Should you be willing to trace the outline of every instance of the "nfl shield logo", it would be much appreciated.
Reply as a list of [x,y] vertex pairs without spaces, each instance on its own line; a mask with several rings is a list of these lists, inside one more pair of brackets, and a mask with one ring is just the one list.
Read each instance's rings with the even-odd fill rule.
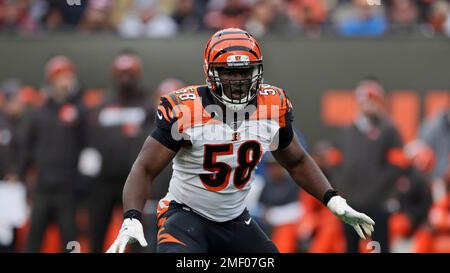
[[232,141],[238,141],[240,138],[240,133],[236,132],[234,132],[232,136]]

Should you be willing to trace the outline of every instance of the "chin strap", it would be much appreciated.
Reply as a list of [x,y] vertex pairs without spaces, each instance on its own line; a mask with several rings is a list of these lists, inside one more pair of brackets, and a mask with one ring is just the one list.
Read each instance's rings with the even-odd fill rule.
[[226,107],[230,109],[235,111],[239,111],[245,108],[251,100],[252,99],[248,99],[247,102],[238,104],[239,103],[234,103],[228,102],[229,98],[224,94],[222,92],[222,96],[220,98],[215,92],[211,92],[214,97],[221,103]]

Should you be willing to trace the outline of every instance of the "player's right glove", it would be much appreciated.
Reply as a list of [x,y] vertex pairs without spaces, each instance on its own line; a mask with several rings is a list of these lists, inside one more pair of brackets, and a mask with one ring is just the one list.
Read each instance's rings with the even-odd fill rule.
[[119,234],[114,242],[107,251],[107,253],[124,253],[126,247],[128,243],[132,243],[138,241],[142,247],[146,247],[147,243],[143,231],[143,227],[141,223],[138,219],[130,218],[126,218],[123,223]]
[[357,233],[362,239],[366,239],[366,238],[362,230],[370,237],[373,231],[374,231],[374,227],[375,223],[370,217],[365,214],[356,211],[348,205],[345,199],[340,196],[334,196],[328,201],[327,206],[333,213],[343,221],[353,227]]

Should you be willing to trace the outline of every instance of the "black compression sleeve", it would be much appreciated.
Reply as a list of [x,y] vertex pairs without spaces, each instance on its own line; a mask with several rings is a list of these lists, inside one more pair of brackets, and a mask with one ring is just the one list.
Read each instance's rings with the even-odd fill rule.
[[284,127],[282,129],[281,127],[278,133],[279,141],[278,150],[280,150],[286,148],[291,142],[294,136],[294,134],[292,126],[290,122]]
[[334,190],[328,190],[324,195],[322,201],[325,206],[327,206],[327,205],[331,198],[338,195],[338,192]]
[[152,132],[151,136],[163,145],[168,148],[175,152],[179,152],[177,151],[181,148],[183,141],[184,140],[176,140],[171,136],[171,132],[167,130],[162,129],[158,127]]

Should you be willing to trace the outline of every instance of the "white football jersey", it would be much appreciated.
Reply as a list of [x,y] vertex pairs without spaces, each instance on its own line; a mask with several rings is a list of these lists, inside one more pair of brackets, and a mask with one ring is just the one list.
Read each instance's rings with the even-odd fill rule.
[[[224,122],[224,115],[214,102],[206,86],[193,86],[182,89],[161,98],[161,104],[158,109],[158,130],[164,131],[166,135],[170,132],[166,139],[152,135],[163,144],[178,152],[173,160],[173,173],[166,197],[160,201],[159,210],[164,210],[171,200],[186,205],[202,216],[217,222],[224,222],[238,217],[245,209],[244,201],[250,189],[253,174],[264,153],[268,151],[275,150],[279,147],[279,130],[291,122],[291,104],[282,89],[268,85],[261,85],[256,98],[238,121],[231,116],[231,122]],[[178,146],[174,149],[173,143]]]

